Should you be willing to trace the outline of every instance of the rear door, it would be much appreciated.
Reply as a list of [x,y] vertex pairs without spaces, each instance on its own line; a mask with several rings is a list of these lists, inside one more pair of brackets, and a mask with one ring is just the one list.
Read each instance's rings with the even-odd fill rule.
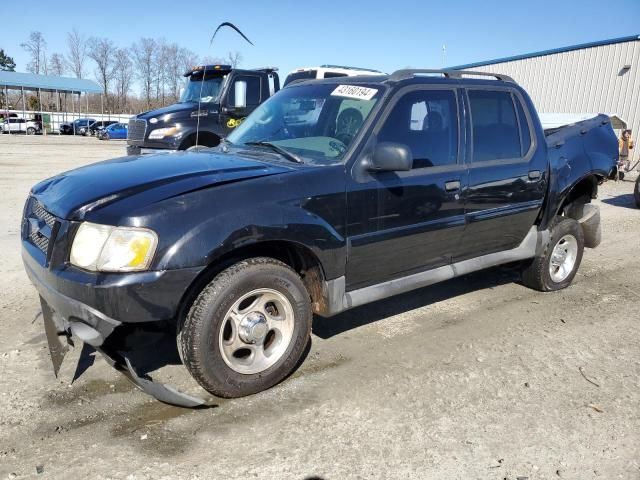
[[491,88],[467,88],[465,98],[471,146],[467,160],[469,167],[468,185],[465,193],[466,227],[459,255],[454,261],[514,248],[520,244],[535,221],[541,208],[545,192],[547,160],[545,148],[538,149],[531,117],[523,97],[516,89],[495,87]]
[[438,267],[449,264],[459,245],[460,237],[464,227],[464,206],[461,193],[466,175],[466,168],[460,155],[461,133],[459,126],[461,107],[456,87],[411,86],[398,92],[384,111],[382,120],[373,132],[375,142],[391,142],[403,144],[411,150],[414,161],[411,171],[383,172],[367,172],[354,165],[348,187],[348,219],[347,228],[349,245],[346,282],[349,290],[385,281],[414,272]]

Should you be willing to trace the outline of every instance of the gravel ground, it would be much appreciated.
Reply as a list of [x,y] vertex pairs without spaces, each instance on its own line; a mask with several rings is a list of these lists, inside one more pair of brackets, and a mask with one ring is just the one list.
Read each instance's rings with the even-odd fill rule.
[[[513,479],[640,479],[640,339],[638,335],[640,300],[640,212],[632,203],[633,181],[607,182],[599,192],[605,237],[599,249],[587,251],[574,285],[562,292],[543,294],[522,287],[513,268],[496,268],[359,308],[329,320],[315,319],[312,349],[302,367],[283,384],[260,394],[237,400],[210,399],[214,407],[204,410],[188,410],[164,405],[144,395],[98,357],[83,357],[96,362],[72,383],[81,348],[69,353],[57,380],[52,375],[37,295],[24,273],[20,260],[19,223],[23,202],[31,185],[59,171],[124,154],[124,144],[86,138],[9,136],[0,136],[0,223],[0,319],[3,332],[0,336],[0,478],[209,479],[213,478],[322,479],[364,478]],[[191,393],[205,394],[179,365],[170,365],[153,374]]]

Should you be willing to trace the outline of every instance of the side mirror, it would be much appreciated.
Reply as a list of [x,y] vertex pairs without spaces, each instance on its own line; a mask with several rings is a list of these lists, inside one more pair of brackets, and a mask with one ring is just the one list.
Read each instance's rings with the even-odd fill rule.
[[246,108],[247,98],[247,82],[242,80],[238,80],[234,82],[234,101],[232,107],[239,108]]
[[412,169],[413,159],[411,151],[406,145],[390,142],[381,142],[375,146],[368,169],[371,171],[408,171]]

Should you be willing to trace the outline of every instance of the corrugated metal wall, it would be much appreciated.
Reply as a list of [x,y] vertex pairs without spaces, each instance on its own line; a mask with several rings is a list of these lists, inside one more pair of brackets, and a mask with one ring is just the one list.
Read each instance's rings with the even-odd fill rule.
[[[546,113],[603,113],[616,114],[624,120],[633,131],[634,140],[640,140],[640,40],[594,47],[537,57],[493,64],[475,68],[477,70],[510,75],[527,90],[534,102],[538,111]],[[622,68],[628,64],[632,65],[630,70],[622,73]]]

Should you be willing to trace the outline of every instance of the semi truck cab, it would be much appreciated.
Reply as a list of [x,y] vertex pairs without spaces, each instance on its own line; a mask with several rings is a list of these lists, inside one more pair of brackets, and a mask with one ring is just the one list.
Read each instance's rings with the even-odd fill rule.
[[248,70],[233,68],[229,65],[206,65],[194,67],[185,74],[186,82],[178,103],[154,110],[142,113],[130,119],[127,142],[127,154],[132,155],[193,149],[199,146],[211,147],[219,145],[221,139],[242,123],[243,119],[265,100],[279,90],[279,79],[276,68],[264,68]]

